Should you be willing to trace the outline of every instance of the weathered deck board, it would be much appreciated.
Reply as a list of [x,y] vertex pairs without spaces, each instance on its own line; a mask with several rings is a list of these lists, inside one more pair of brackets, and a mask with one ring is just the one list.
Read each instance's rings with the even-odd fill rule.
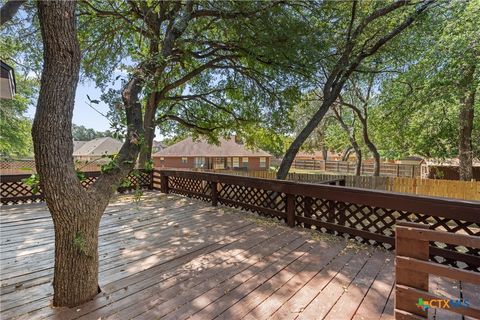
[[[391,318],[393,313],[393,254],[371,247],[360,247],[342,239],[328,235],[313,238],[309,232],[269,223],[231,208],[210,206],[206,203],[177,196],[147,193],[138,205],[121,197],[109,206],[101,222],[99,247],[100,259],[100,285],[103,291],[95,299],[77,308],[51,308],[54,239],[51,219],[44,204],[35,204],[3,207],[0,216],[1,309],[0,318],[5,319],[183,319],[189,317],[196,319],[368,319]],[[477,293],[467,286],[464,293],[474,298]],[[436,283],[441,289],[447,291],[448,283]]]

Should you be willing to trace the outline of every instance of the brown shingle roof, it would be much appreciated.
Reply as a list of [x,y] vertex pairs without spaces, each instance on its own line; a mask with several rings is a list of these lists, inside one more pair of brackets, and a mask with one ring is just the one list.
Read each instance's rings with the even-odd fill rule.
[[84,145],[84,144],[88,142],[86,141],[73,141],[73,148],[74,152]]
[[261,157],[271,157],[270,154],[260,149],[256,150],[247,149],[245,145],[237,143],[232,139],[227,140],[222,138],[219,139],[220,145],[212,145],[202,139],[195,141],[190,137],[181,141],[158,152],[153,155],[155,157],[197,157],[201,156],[206,157],[224,157],[228,156]]
[[122,142],[113,138],[107,137],[99,138],[86,142],[73,152],[73,156],[93,156],[110,155],[118,153],[123,144]]

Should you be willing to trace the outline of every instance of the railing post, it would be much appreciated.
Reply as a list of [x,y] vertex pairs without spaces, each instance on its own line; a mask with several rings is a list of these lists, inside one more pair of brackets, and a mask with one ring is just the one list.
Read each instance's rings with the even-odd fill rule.
[[217,206],[218,204],[218,184],[216,181],[212,181],[210,182],[211,194],[212,206]]
[[295,196],[292,194],[288,194],[287,193],[286,198],[287,206],[286,204],[287,221],[287,225],[290,227],[295,227]]
[[396,164],[396,176],[399,177],[400,175],[400,169],[399,171],[400,164]]
[[162,173],[161,174],[161,192],[168,194],[169,193],[168,176]]
[[151,170],[149,174],[150,181],[148,189],[151,190],[153,190],[154,186],[154,170]]
[[[420,272],[412,272],[411,270],[399,267],[398,263],[395,263],[396,267],[395,268],[396,286],[395,293],[395,309],[406,311],[421,317],[427,317],[428,313],[426,310],[423,310],[417,306],[420,297],[409,295],[398,288],[398,285],[402,285],[428,292],[429,286],[429,278],[428,273]],[[428,229],[428,225],[414,224],[406,222],[397,222],[396,227],[395,245],[396,247],[396,256],[402,256],[427,261],[429,260],[429,243],[428,241],[402,237],[402,230],[412,227],[426,229]]]

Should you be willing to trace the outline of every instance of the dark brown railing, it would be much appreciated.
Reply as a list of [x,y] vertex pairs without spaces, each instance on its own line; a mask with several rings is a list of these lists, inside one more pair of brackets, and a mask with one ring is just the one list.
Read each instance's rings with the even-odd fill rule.
[[[430,249],[429,243],[435,242],[447,243],[452,245],[480,249],[480,237],[473,237],[462,234],[431,230],[425,225],[399,222],[396,227],[395,298],[395,313],[396,319],[426,319],[428,315],[428,307],[439,308],[449,312],[465,315],[480,320],[480,305],[474,306],[475,301],[469,301],[464,295],[445,300],[445,297],[441,297],[429,291],[429,276],[433,275],[473,284],[480,286],[480,273],[442,265],[429,261]],[[419,304],[420,300],[424,305]]]
[[[33,193],[32,188],[21,181],[31,176],[28,174],[24,174],[20,175],[16,174],[17,175],[0,175],[0,202],[2,205],[6,205],[28,203],[45,201],[42,192]],[[130,187],[120,187],[116,190],[120,193],[128,192],[137,188],[137,184],[142,189],[152,189],[152,173],[140,169],[137,174],[130,174],[127,178],[130,182]],[[85,178],[82,182],[83,188],[87,188],[94,183],[101,173],[102,172],[96,171],[94,172],[84,172]]]
[[[214,205],[221,204],[254,212],[284,221],[291,227],[296,226],[353,238],[366,243],[383,246],[388,249],[395,248],[395,234],[394,227],[397,221],[415,222],[427,225],[430,229],[475,236],[480,236],[480,202],[427,197],[336,186],[273,180],[209,173],[168,170],[155,170],[153,176],[153,187],[166,193],[176,193],[210,202]],[[439,242],[431,242],[430,247],[430,255],[433,260],[440,263],[480,271],[480,249],[470,247],[461,247]]]

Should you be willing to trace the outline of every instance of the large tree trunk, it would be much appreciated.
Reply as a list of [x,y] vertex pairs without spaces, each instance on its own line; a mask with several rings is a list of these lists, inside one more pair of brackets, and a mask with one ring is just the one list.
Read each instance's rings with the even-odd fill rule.
[[361,174],[362,158],[362,154],[361,149],[357,147],[358,148],[355,148],[356,155],[357,159],[356,163],[355,174],[356,176],[360,176]]
[[380,176],[380,156],[377,149],[375,145],[371,140],[368,133],[367,107],[365,102],[364,109],[364,115],[359,108],[352,104],[343,102],[343,104],[353,110],[359,119],[362,126],[362,136],[365,143],[367,147],[373,155],[374,161],[374,169],[373,176]]
[[298,135],[289,147],[284,156],[281,163],[276,175],[277,179],[285,180],[287,176],[291,166],[299,150],[303,144],[305,142],[321,121],[332,104],[336,97],[335,98],[325,99],[319,109],[309,121],[302,131]]
[[54,294],[53,305],[58,306],[74,306],[89,300],[98,293],[98,224],[107,200],[94,203],[87,201],[87,193],[82,187],[76,175],[73,160],[72,120],[75,92],[79,76],[80,60],[80,50],[76,36],[75,21],[75,1],[39,1],[38,6],[44,49],[44,65],[37,108],[32,130],[37,171],[40,177],[41,187],[54,222],[55,234],[55,249]]
[[[144,168],[147,162],[151,160],[153,143],[155,135],[156,121],[156,113],[159,100],[158,85],[158,79],[162,73],[165,67],[165,63],[158,66],[153,65],[154,70],[150,70],[154,76],[155,79],[153,85],[154,90],[148,95],[143,121],[145,138],[144,136],[144,144],[141,148],[138,160],[138,167],[142,169]],[[149,18],[153,20],[150,25],[151,31],[155,35],[152,40],[151,38],[149,52],[151,57],[156,57],[159,53],[159,43],[158,41],[160,37],[160,23],[157,16],[153,15]]]
[[[336,109],[335,108],[333,109],[335,117],[344,131],[347,133],[351,146],[354,150],[356,154],[357,162],[356,161],[355,175],[359,176],[361,174],[362,156],[361,148],[359,146],[356,139],[355,129],[355,125],[354,120],[350,127],[346,124],[342,117],[341,113]],[[348,161],[348,157],[346,160]]]
[[328,161],[328,151],[326,147],[324,146],[323,145],[321,149],[322,153],[322,156],[324,161]]
[[362,122],[363,130],[362,129],[363,135],[363,139],[366,145],[372,154],[374,159],[374,169],[373,176],[379,176],[380,174],[380,156],[376,147],[372,141],[370,139],[368,133],[368,128],[366,122],[362,121],[360,122]]
[[40,177],[40,184],[54,223],[55,237],[55,247],[54,292],[53,305],[70,307],[79,305],[93,298],[98,292],[98,232],[101,216],[121,179],[130,172],[139,149],[138,140],[143,134],[141,112],[138,96],[141,89],[139,80],[135,78],[128,83],[123,93],[127,123],[127,138],[120,151],[116,168],[107,174],[102,174],[88,190],[84,189],[77,177],[72,156],[73,150],[72,121],[75,93],[79,77],[80,61],[80,48],[76,37],[75,14],[76,1],[37,1],[44,52],[44,61],[38,103],[32,129],[36,167]]
[[156,118],[157,104],[158,104],[156,92],[152,92],[148,98],[143,120],[145,133],[144,146],[141,148],[138,161],[139,168],[143,168],[147,162],[151,160],[153,144],[155,133],[156,123],[155,125]]
[[476,90],[474,82],[475,65],[472,64],[466,71],[465,75],[460,88],[463,91],[460,98],[459,130],[459,170],[460,180],[469,181],[473,178],[473,167],[472,135],[474,114],[474,105]]
[[89,204],[75,203],[75,199],[71,199],[62,205],[62,212],[51,211],[54,223],[55,233],[55,259],[54,280],[53,284],[54,288],[54,297],[53,304],[56,306],[66,306],[71,307],[79,305],[92,299],[100,290],[98,283],[98,234],[100,218],[104,210],[104,207],[93,207]]
[[352,151],[352,147],[350,146],[348,147],[346,147],[343,152],[341,157],[341,161],[348,161],[348,159]]

